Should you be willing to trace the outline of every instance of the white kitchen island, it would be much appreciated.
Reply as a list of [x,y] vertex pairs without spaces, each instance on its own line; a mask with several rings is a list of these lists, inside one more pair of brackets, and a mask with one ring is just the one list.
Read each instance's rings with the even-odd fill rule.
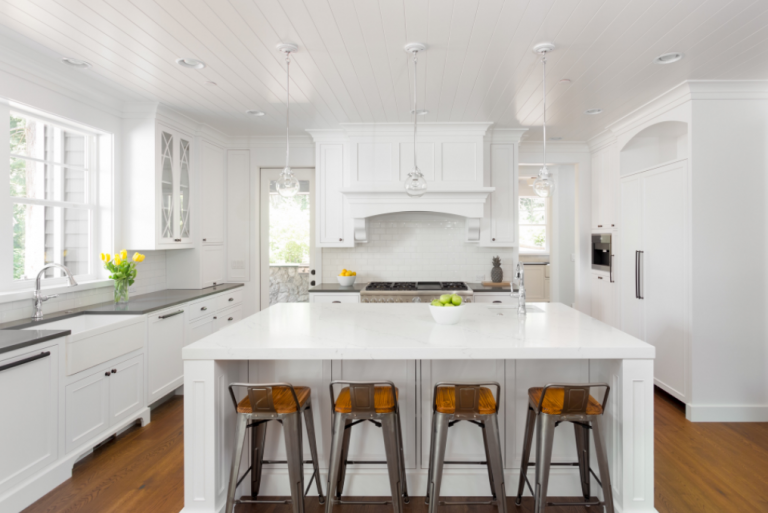
[[[449,327],[435,324],[426,304],[351,304],[300,303],[275,305],[184,348],[185,512],[222,512],[224,505],[234,432],[235,411],[227,389],[230,382],[284,382],[311,387],[321,471],[327,471],[331,428],[329,384],[332,380],[393,380],[399,389],[409,494],[423,497],[426,488],[432,386],[439,381],[498,381],[503,388],[499,413],[508,498],[516,495],[529,387],[555,382],[605,382],[612,386],[603,422],[617,512],[654,512],[653,435],[653,347],[560,303],[529,305],[529,315],[520,318],[514,305],[469,304],[460,323]],[[478,465],[446,465],[442,496],[490,496],[486,468]],[[387,472],[383,465],[349,465],[344,495],[389,496]],[[470,423],[459,423],[449,431],[446,461],[484,461],[481,432]],[[350,460],[385,460],[381,432],[367,422],[352,431]],[[577,468],[553,467],[549,487],[549,496],[580,496]],[[260,495],[290,495],[285,465],[265,465]],[[576,461],[573,427],[567,422],[557,428],[552,461]],[[285,460],[281,429],[277,423],[270,423],[267,460]],[[250,480],[246,478],[237,493],[248,496]],[[241,465],[242,473],[248,468],[247,455]],[[599,486],[593,482],[593,494],[600,495]],[[306,480],[311,476],[311,466],[306,466]],[[305,437],[305,460],[310,455]],[[325,492],[326,474],[321,477]]]

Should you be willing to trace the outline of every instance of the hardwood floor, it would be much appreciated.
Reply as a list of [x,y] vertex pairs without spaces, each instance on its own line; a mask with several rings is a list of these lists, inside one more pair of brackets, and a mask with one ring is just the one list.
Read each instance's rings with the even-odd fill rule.
[[[768,423],[690,423],[685,420],[683,405],[657,388],[655,396],[655,483],[656,509],[661,513],[708,513],[768,511]],[[26,509],[24,513],[121,513],[130,512],[153,513],[178,513],[183,507],[183,402],[181,397],[175,397],[152,412],[152,422],[145,428],[134,428],[96,450],[75,466],[72,478]],[[242,505],[236,512],[290,513],[290,505]],[[374,513],[390,513],[391,506],[336,506],[338,512]],[[491,506],[455,506],[446,511],[450,513],[490,513],[497,510]],[[413,497],[405,513],[426,513],[423,497]],[[515,507],[513,498],[508,500],[509,513],[532,511],[532,499],[526,498],[520,508]],[[595,510],[576,507],[547,508],[547,513],[586,513]],[[322,512],[316,498],[307,498],[307,511]]]

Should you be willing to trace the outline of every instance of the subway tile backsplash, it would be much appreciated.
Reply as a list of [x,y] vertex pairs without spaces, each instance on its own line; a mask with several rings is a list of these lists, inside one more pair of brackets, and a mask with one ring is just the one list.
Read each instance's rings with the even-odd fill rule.
[[493,256],[500,256],[505,282],[513,276],[515,261],[513,248],[480,248],[477,244],[467,243],[465,218],[435,213],[409,212],[372,217],[368,223],[368,242],[356,244],[355,248],[323,248],[323,282],[335,284],[337,275],[345,268],[357,272],[357,281],[361,283],[375,281],[459,281],[476,282],[490,279]]

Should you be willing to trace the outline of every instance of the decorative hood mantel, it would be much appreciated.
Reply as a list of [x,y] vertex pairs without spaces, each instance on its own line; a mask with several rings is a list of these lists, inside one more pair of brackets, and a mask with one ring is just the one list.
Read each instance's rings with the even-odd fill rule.
[[[420,134],[417,146],[417,164],[430,186],[422,197],[411,197],[404,192],[403,183],[413,165],[412,125],[403,123],[386,124],[342,124],[340,130],[309,130],[317,145],[318,194],[322,197],[334,197],[341,205],[324,209],[326,216],[334,208],[333,213],[340,216],[345,224],[344,233],[350,240],[340,237],[338,242],[330,237],[335,246],[348,246],[367,241],[366,220],[373,216],[403,212],[434,212],[461,216],[467,219],[467,242],[481,242],[482,220],[489,218],[491,199],[496,188],[496,182],[514,190],[517,173],[516,148],[524,129],[489,130],[491,123],[419,123]],[[506,166],[506,179],[493,181],[491,174],[492,146],[498,142],[507,150],[496,157],[500,164]],[[319,212],[320,232],[328,220]]]

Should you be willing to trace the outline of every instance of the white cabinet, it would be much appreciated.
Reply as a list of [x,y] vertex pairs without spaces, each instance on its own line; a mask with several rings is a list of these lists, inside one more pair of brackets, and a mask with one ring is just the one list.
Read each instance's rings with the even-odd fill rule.
[[65,386],[65,452],[68,453],[79,448],[105,431],[130,417],[144,406],[144,355],[137,355],[126,359],[120,359],[106,364],[95,370],[88,370],[72,376],[72,382]]
[[217,330],[217,316],[213,313],[209,313],[202,317],[197,319],[192,322],[190,322],[187,328],[184,344],[185,346],[195,342],[213,333]]
[[549,280],[546,275],[548,266],[536,264],[524,264],[524,273],[526,297],[526,302],[543,302],[548,301],[549,294],[547,290],[549,284]]
[[591,316],[605,323],[612,324],[613,315],[612,294],[612,287],[608,276],[600,274],[592,274],[590,279],[591,283]]
[[327,293],[309,293],[309,301],[315,303],[360,303],[360,295],[353,293],[343,293],[339,294]]
[[615,144],[595,152],[592,156],[592,220],[591,227],[593,231],[609,231],[618,228],[617,215],[618,197],[619,193],[617,185],[619,176],[618,161]]
[[222,311],[217,313],[216,320],[216,330],[222,329],[237,322],[242,319],[242,306],[236,306]]
[[518,201],[517,182],[518,177],[517,160],[517,144],[490,144],[490,186],[496,189],[490,194],[486,211],[486,218],[483,222],[483,226],[487,227],[487,233],[481,234],[481,242],[483,246],[499,247],[509,247],[517,245],[517,230]]
[[183,365],[181,351],[184,344],[185,314],[184,307],[188,305],[178,305],[149,315],[147,343],[148,377],[147,404],[151,404],[182,385],[183,381]]
[[192,226],[191,205],[191,173],[193,142],[190,136],[151,120],[126,120],[124,134],[124,146],[125,162],[123,176],[123,201],[122,210],[129,214],[124,216],[123,235],[123,246],[137,250],[179,249],[192,247],[191,230]]
[[353,247],[355,242],[345,235],[345,221],[346,201],[341,192],[344,184],[343,178],[344,166],[344,145],[340,143],[317,143],[316,148],[316,176],[317,184],[315,197],[316,209],[316,247]]
[[200,217],[202,242],[206,244],[224,244],[226,221],[226,191],[225,154],[224,150],[204,141],[200,145],[200,156],[199,177],[200,188],[199,195]]
[[226,269],[225,271],[225,249],[224,245],[204,245],[201,250],[202,260],[201,270],[202,276],[202,287],[204,288],[223,283],[225,280]]
[[503,304],[517,304],[517,298],[512,297],[511,293],[479,293],[475,292],[473,296],[473,302],[478,303]]
[[687,372],[688,304],[688,261],[687,235],[688,189],[687,160],[682,160],[621,179],[621,211],[622,235],[620,255],[621,303],[621,325],[623,330],[657,347],[654,368],[656,384],[683,401],[689,400]]
[[58,456],[59,372],[59,349],[57,345],[41,344],[32,348],[27,348],[0,355],[0,409],[3,421],[0,425],[0,496],[55,461]]

